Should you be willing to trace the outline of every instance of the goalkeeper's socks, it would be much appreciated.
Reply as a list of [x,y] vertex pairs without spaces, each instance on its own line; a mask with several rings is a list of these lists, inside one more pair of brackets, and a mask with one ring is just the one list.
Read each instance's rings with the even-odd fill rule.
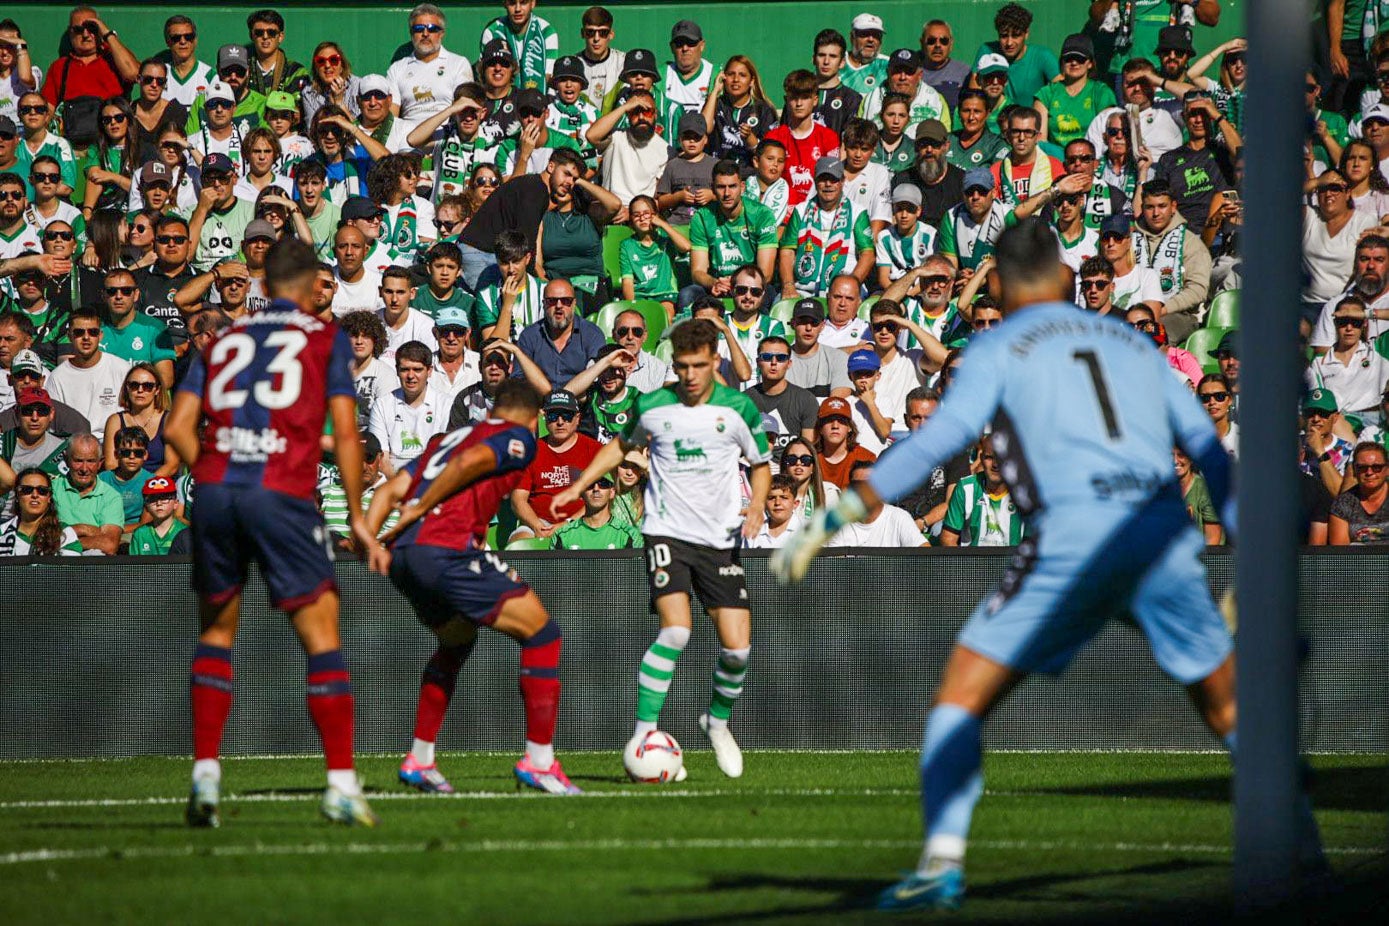
[[721,648],[719,658],[713,674],[713,691],[708,714],[708,723],[711,728],[726,727],[734,704],[741,695],[746,676],[750,647],[737,649]]
[[980,720],[958,705],[941,704],[932,709],[928,718],[921,762],[922,797],[926,839],[924,860],[962,863],[973,810],[983,788],[981,765]]
[[196,646],[190,674],[190,699],[191,703],[195,761],[211,760],[215,763],[220,751],[220,743],[233,701],[233,672],[230,649],[201,643]]
[[680,626],[661,627],[656,639],[644,655],[639,672],[635,735],[656,730],[660,713],[674,675],[676,664],[689,639],[691,628]]
[[430,659],[422,673],[411,754],[419,764],[431,767],[434,763],[434,745],[455,689],[458,674],[477,643],[475,637],[466,644],[456,647],[440,645]]
[[349,672],[341,650],[336,649],[309,656],[306,669],[306,698],[308,710],[322,741],[327,767],[331,771],[351,771],[353,767],[352,747],[354,702]]
[[561,690],[558,669],[562,645],[562,636],[559,626],[552,618],[531,637],[521,643],[520,669],[518,682],[525,709],[527,744],[552,745]]

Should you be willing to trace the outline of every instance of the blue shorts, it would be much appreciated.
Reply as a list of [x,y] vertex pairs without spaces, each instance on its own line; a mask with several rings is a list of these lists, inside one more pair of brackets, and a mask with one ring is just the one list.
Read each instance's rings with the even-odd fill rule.
[[1205,543],[1179,502],[1168,501],[1107,523],[1103,515],[1049,518],[1036,535],[1022,543],[996,593],[977,607],[958,636],[960,645],[1019,671],[1058,674],[1109,618],[1131,612],[1147,639],[1157,662],[1167,674],[1185,686],[1204,679],[1223,663],[1232,649],[1231,638],[1207,587],[1205,568],[1199,558]]
[[458,615],[477,625],[489,626],[495,621],[506,601],[525,594],[531,589],[495,552],[480,550],[460,551],[441,547],[414,544],[394,547],[390,572],[391,581],[413,606],[419,620],[428,627],[436,628]]
[[289,613],[316,601],[324,592],[337,590],[328,532],[313,502],[267,489],[199,484],[191,521],[194,562],[191,586],[200,597],[217,606],[243,589],[250,561],[256,560],[268,586],[271,604]]

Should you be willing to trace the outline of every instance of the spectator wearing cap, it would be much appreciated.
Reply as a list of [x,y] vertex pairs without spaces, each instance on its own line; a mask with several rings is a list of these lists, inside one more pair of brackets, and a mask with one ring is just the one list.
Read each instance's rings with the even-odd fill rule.
[[[70,438],[54,433],[54,402],[46,390],[38,386],[20,390],[15,406],[5,411],[6,418],[13,417],[14,423],[0,432],[0,456],[15,473],[34,467],[55,478],[62,476],[66,467],[65,456]],[[13,512],[14,500],[12,496],[4,500],[4,509],[7,514]]]
[[993,253],[995,243],[1004,228],[1011,209],[997,197],[996,176],[989,168],[971,168],[964,176],[962,184],[962,201],[948,210],[940,224],[937,250],[959,269],[974,270],[987,257]]
[[585,97],[596,109],[603,109],[605,96],[621,83],[626,57],[625,53],[611,47],[615,33],[613,16],[610,11],[599,5],[587,9],[581,17],[580,32],[584,46],[577,56],[583,69],[586,80]]
[[550,549],[567,550],[591,550],[636,549],[644,546],[644,539],[638,527],[614,515],[613,504],[616,496],[614,475],[602,475],[580,494],[583,505],[582,513],[558,529],[550,536]]
[[1011,106],[1016,105],[1008,96],[1007,89],[1009,65],[1008,61],[1002,54],[990,53],[979,58],[976,62],[971,83],[977,83],[977,88],[983,95],[986,112],[986,127],[1001,136],[1006,136],[1006,126],[1001,124],[1002,117]]
[[544,170],[553,151],[559,148],[566,148],[577,152],[581,151],[580,143],[573,138],[550,127],[550,103],[542,92],[533,88],[525,88],[515,93],[515,104],[521,130],[517,134],[503,139],[497,146],[495,162],[504,178],[511,179],[528,174],[537,174]]
[[[1114,115],[1127,116],[1135,106],[1138,110],[1138,133],[1149,158],[1153,164],[1166,153],[1183,144],[1183,132],[1174,116],[1166,110],[1154,105],[1158,88],[1165,86],[1180,90],[1179,82],[1165,80],[1146,58],[1133,58],[1124,64],[1120,76],[1120,91],[1122,98],[1120,105],[1100,112],[1087,129],[1086,136],[1103,158],[1107,152],[1107,139]],[[1130,156],[1136,160],[1143,152],[1130,152]]]
[[608,342],[598,350],[594,363],[565,384],[564,389],[577,397],[583,404],[584,414],[579,428],[604,444],[621,434],[631,419],[639,391],[628,385],[628,374],[635,362],[635,356],[620,345]]
[[552,279],[545,286],[543,292],[544,317],[525,328],[516,339],[516,344],[538,367],[551,383],[566,383],[591,363],[607,339],[595,324],[577,315],[575,292],[571,282],[561,279]]
[[678,156],[667,161],[658,179],[655,190],[658,207],[669,223],[682,226],[689,225],[696,209],[710,204],[715,198],[712,190],[714,159],[706,153],[707,129],[705,117],[697,112],[688,112],[680,118],[678,130]]
[[[19,127],[9,115],[0,115],[0,172],[12,173],[20,177],[23,183],[24,169],[17,152],[19,145]],[[28,197],[29,184],[24,183]]]
[[517,64],[511,47],[505,40],[493,39],[484,45],[478,60],[479,78],[484,94],[484,101],[487,111],[479,130],[489,146],[498,144],[502,140],[517,133],[520,127],[516,104],[517,90],[515,83]]
[[[0,312],[0,370],[8,369],[13,358],[20,352],[37,346],[37,351],[52,361],[56,361],[65,322],[66,312],[51,303],[48,297],[48,277],[39,266],[19,271],[12,279],[15,297],[9,311]],[[14,397],[0,380],[0,408]]]
[[131,534],[129,544],[129,556],[160,556],[169,555],[175,538],[188,527],[175,517],[178,505],[178,497],[175,481],[168,477],[156,476],[146,480],[142,488],[144,516],[145,520]]
[[157,159],[146,162],[136,173],[132,187],[130,203],[134,205],[137,210],[152,209],[162,214],[173,214],[182,206],[175,200],[174,179],[174,171],[162,160]]
[[596,171],[598,164],[597,150],[586,140],[587,129],[598,119],[598,107],[585,95],[588,79],[581,57],[566,55],[557,60],[549,82],[550,96],[546,124],[552,130],[574,141],[583,155],[589,171]]
[[849,401],[857,437],[863,448],[876,455],[882,452],[892,429],[892,419],[880,409],[877,388],[881,375],[881,362],[877,354],[870,348],[863,347],[853,351],[847,356],[847,369],[854,391]]
[[[41,92],[50,105],[54,106],[83,97],[103,99],[124,95],[139,74],[139,61],[114,30],[109,27],[95,9],[79,5],[69,14],[67,34],[68,54],[61,56],[46,68]],[[74,133],[75,125],[68,125],[64,134],[80,149],[95,141],[95,124],[90,135]]]
[[1041,117],[1041,140],[1063,147],[1073,140],[1083,138],[1090,124],[1100,111],[1117,105],[1113,91],[1107,84],[1090,78],[1095,56],[1093,43],[1087,35],[1073,33],[1065,39],[1060,57],[1061,81],[1048,83],[1038,90],[1032,104]]
[[1104,40],[1102,47],[1106,50],[1106,67],[1120,65],[1132,56],[1147,53],[1167,28],[1180,29],[1189,44],[1192,30],[1197,23],[1210,27],[1216,26],[1220,20],[1221,4],[1216,0],[1180,0],[1176,3],[1157,0],[1142,3],[1128,4],[1107,0],[1091,3],[1089,9],[1089,24]]
[[813,52],[813,68],[819,81],[819,102],[815,109],[815,119],[837,133],[841,133],[848,119],[855,117],[862,102],[863,96],[843,82],[842,76],[849,43],[838,29],[828,28],[820,31],[814,39]]
[[[358,81],[356,87],[357,116],[356,123],[360,129],[390,152],[397,152],[409,147],[407,141],[409,126],[397,119],[393,112],[392,84],[383,76],[378,74],[368,74]],[[371,159],[371,153],[359,143],[353,156],[359,159]]]
[[512,342],[494,338],[484,342],[480,350],[480,380],[458,392],[449,414],[448,429],[452,430],[486,420],[490,416],[495,395],[500,385],[509,378],[514,362],[528,382],[541,394],[549,394],[552,385],[535,364]]
[[[605,115],[623,104],[633,94],[644,92],[650,93],[655,101],[656,123],[665,139],[675,138],[678,133],[678,123],[685,110],[680,104],[668,99],[663,91],[657,86],[661,80],[654,52],[644,48],[635,48],[626,54],[620,79],[622,84],[608,92],[600,109],[600,115]],[[619,121],[619,128],[625,127],[626,119]]]
[[173,362],[175,355],[172,344],[167,334],[167,325],[161,320],[137,310],[139,289],[131,272],[122,268],[106,273],[104,284],[106,319],[102,327],[102,344],[104,349],[112,355],[128,363],[148,362],[154,366],[163,388],[171,388],[173,381]]
[[667,62],[665,70],[665,86],[667,98],[682,107],[686,114],[697,114],[701,112],[714,84],[714,65],[704,58],[705,42],[702,30],[698,23],[688,19],[682,19],[673,25],[670,36],[671,61]]
[[977,61],[989,53],[1003,56],[1008,64],[1007,94],[1009,99],[1025,104],[1035,98],[1039,90],[1052,81],[1061,72],[1057,56],[1048,46],[1029,43],[1033,14],[1020,4],[1010,2],[999,9],[992,22],[998,39],[983,43],[973,57]]
[[964,172],[949,162],[950,136],[945,124],[936,119],[927,119],[917,124],[913,131],[915,159],[909,167],[896,173],[892,182],[893,187],[909,184],[916,186],[921,192],[921,219],[934,226],[940,225],[949,209],[962,201]]
[[960,90],[967,84],[970,73],[969,63],[951,58],[954,47],[954,36],[950,24],[943,19],[932,19],[923,25],[919,41],[919,47],[924,67],[923,80],[940,93],[949,108],[954,109],[958,106]]
[[827,292],[832,281],[842,273],[849,273],[861,284],[866,282],[874,261],[874,243],[867,213],[857,208],[843,193],[844,169],[842,161],[834,157],[824,157],[814,166],[816,195],[793,208],[782,235],[778,258],[784,298],[793,298],[798,295],[817,296]]
[[[346,494],[336,467],[332,467],[332,474],[320,491],[319,498],[319,507],[336,551],[344,553],[353,552],[354,545],[348,519],[348,507]],[[383,448],[376,435],[368,432],[361,435],[363,473],[361,505],[364,511],[369,507],[375,492],[387,479],[383,466]],[[382,533],[389,531],[399,521],[399,513],[393,510],[387,517],[381,528]]]
[[233,257],[237,252],[239,243],[243,240],[246,227],[254,219],[254,205],[250,201],[238,198],[234,193],[238,170],[230,158],[223,154],[208,154],[202,163],[202,181],[203,187],[189,223],[189,237],[198,242],[193,261],[195,269],[204,272],[210,270],[217,262]]
[[400,384],[399,388],[379,396],[373,404],[369,416],[369,431],[376,436],[390,457],[383,465],[388,475],[392,475],[401,467],[420,456],[431,437],[446,430],[449,410],[442,397],[430,384],[434,350],[422,342],[412,341],[399,346],[395,355],[395,373]]
[[961,90],[956,111],[958,126],[950,135],[950,144],[947,156],[949,163],[964,171],[975,167],[988,166],[994,161],[1006,155],[1009,147],[1003,137],[990,128],[990,100],[983,90],[966,88]]
[[512,55],[518,64],[514,79],[517,89],[545,90],[559,54],[559,34],[548,21],[534,14],[536,0],[507,0],[503,4],[506,14],[495,18],[483,28],[480,38],[480,47],[484,48],[492,41],[503,41],[512,49]]
[[795,207],[815,193],[816,168],[821,159],[839,156],[840,139],[836,132],[814,121],[814,112],[819,100],[818,80],[812,71],[797,70],[789,73],[783,81],[784,105],[783,122],[766,135],[766,140],[780,143],[786,153],[784,175],[790,187],[789,206]]
[[101,314],[96,308],[76,307],[69,316],[67,332],[74,352],[56,367],[48,377],[47,388],[53,398],[71,405],[86,417],[94,435],[101,439],[108,417],[119,409],[120,394],[129,363],[101,349],[103,331]]
[[1169,85],[1174,86],[1187,82],[1187,69],[1196,53],[1192,42],[1191,29],[1180,25],[1170,25],[1159,29],[1157,43],[1153,50],[1153,57],[1156,61],[1162,82],[1157,86],[1157,93],[1154,105],[1177,118],[1181,113],[1181,99],[1168,91]]
[[1201,238],[1187,226],[1169,187],[1162,179],[1156,179],[1143,186],[1142,207],[1133,235],[1134,260],[1140,265],[1157,272],[1163,307],[1159,317],[1174,342],[1184,340],[1197,326],[1197,314],[1210,289],[1211,256]]
[[[39,223],[47,216],[53,216],[55,208],[65,207],[75,213],[77,209],[65,201],[76,188],[77,167],[71,144],[67,139],[50,130],[52,109],[40,93],[33,92],[19,94],[16,108],[20,138],[14,151],[19,163],[15,169],[26,181],[30,198],[35,203],[36,217]],[[52,159],[59,175],[58,182],[46,181],[46,192],[51,192],[51,196],[44,196],[42,206],[38,204],[37,189],[33,180],[34,169],[40,158]],[[49,173],[52,169],[46,165],[41,169]]]
[[808,442],[813,440],[819,404],[810,391],[788,381],[792,355],[790,341],[779,333],[763,337],[758,343],[755,355],[758,374],[746,393],[764,416],[770,416],[778,426],[777,438],[771,442],[778,457],[792,439],[799,437]]
[[[623,102],[599,118],[587,131],[587,141],[605,152],[602,161],[602,185],[622,203],[629,203],[638,195],[654,196],[661,176],[669,158],[670,147],[657,133],[657,114],[655,97],[648,91],[634,90]],[[641,64],[642,60],[635,49],[628,57],[628,68]],[[700,123],[699,129],[703,131],[703,118],[696,116]],[[625,120],[626,129],[617,129]]]
[[884,39],[884,24],[879,16],[869,13],[860,13],[851,20],[850,43],[841,74],[842,83],[862,96],[867,96],[886,82],[888,61],[887,56],[881,53]]
[[252,58],[248,76],[248,85],[253,91],[264,95],[278,91],[297,95],[311,82],[311,74],[303,64],[290,60],[281,48],[286,35],[285,21],[279,12],[272,9],[260,9],[247,16],[248,46]]
[[603,445],[579,431],[581,408],[577,398],[567,390],[559,389],[549,393],[542,406],[547,432],[537,443],[535,457],[523,472],[520,480],[509,496],[519,523],[507,540],[529,537],[549,538],[561,525],[582,513],[583,503],[578,501],[566,508],[554,509],[552,499],[588,467]]
[[1332,316],[1337,339],[1326,353],[1314,358],[1305,374],[1308,389],[1325,389],[1334,396],[1338,410],[1361,423],[1351,427],[1357,431],[1366,424],[1381,425],[1380,398],[1389,379],[1389,362],[1372,347],[1367,336],[1367,315],[1363,299],[1350,294],[1340,300]]
[[930,84],[923,80],[924,65],[920,51],[910,48],[901,48],[894,51],[888,59],[887,78],[884,84],[874,89],[866,95],[860,107],[859,114],[864,119],[875,119],[881,111],[884,98],[888,94],[899,94],[906,97],[911,101],[909,109],[909,124],[915,124],[927,119],[939,120],[949,129],[951,121],[951,114],[943,96]]
[[817,417],[815,445],[820,472],[824,481],[842,490],[849,486],[851,468],[856,463],[862,461],[872,462],[877,456],[859,443],[858,427],[855,422],[854,407],[850,398],[832,396],[821,401]]
[[[382,233],[387,230],[388,210],[369,196],[350,196],[343,203],[339,213],[339,228],[351,228],[362,234],[365,244],[365,250],[362,261],[368,271],[378,276],[393,265],[409,263],[410,258],[401,254],[392,245],[391,235]],[[392,162],[399,172],[406,165],[405,161]],[[380,182],[378,187],[389,185]],[[385,174],[378,181],[385,179]]]
[[875,247],[875,262],[878,288],[883,289],[923,262],[928,256],[937,250],[937,229],[920,220],[922,196],[920,188],[911,184],[900,184],[891,190],[890,196],[892,223],[878,238]]
[[116,555],[122,534],[124,509],[120,493],[97,478],[102,468],[102,450],[98,439],[91,435],[78,435],[70,440],[66,451],[67,473],[53,482],[53,497],[60,521],[76,533],[85,555]]
[[424,119],[445,109],[453,99],[454,89],[459,85],[473,80],[473,70],[467,59],[444,48],[446,19],[442,11],[434,4],[422,3],[411,9],[408,19],[411,54],[392,63],[387,71],[386,78],[393,90],[392,94],[398,106],[400,120],[412,128]]
[[[1304,451],[1300,467],[1303,472],[1317,476],[1334,496],[1339,494],[1353,456],[1354,442],[1339,432],[1349,427],[1342,417],[1334,394],[1329,389],[1317,388],[1308,392],[1302,401]],[[1204,378],[1198,391],[1204,403],[1208,401],[1206,384],[1211,377]],[[1230,432],[1234,434],[1237,447],[1237,425],[1229,424]],[[1219,381],[1228,394],[1228,388],[1221,377]],[[1216,419],[1218,434],[1221,430],[1220,420]],[[1216,414],[1208,403],[1206,411]],[[1222,443],[1230,447],[1222,435]]]
[[820,299],[799,298],[792,309],[792,328],[794,332],[790,370],[787,375],[788,381],[809,391],[818,398],[832,396],[846,396],[852,393],[852,386],[847,375],[846,355],[840,350],[818,344],[825,325],[825,311]]
[[1160,156],[1154,168],[1153,179],[1165,181],[1182,214],[1193,228],[1204,228],[1208,219],[1216,215],[1224,200],[1223,193],[1230,189],[1234,171],[1233,159],[1243,146],[1242,139],[1231,121],[1221,114],[1209,95],[1190,93],[1184,98],[1184,118],[1187,134],[1186,143]]
[[1137,262],[1134,251],[1135,239],[1129,219],[1124,215],[1115,215],[1105,219],[1100,228],[1100,255],[1111,264],[1114,276],[1111,302],[1115,309],[1123,310],[1141,303],[1150,307],[1160,319],[1163,312],[1163,293],[1157,271]]
[[235,94],[230,86],[218,78],[200,94],[197,102],[203,117],[195,130],[187,132],[185,145],[187,152],[195,164],[202,166],[207,156],[215,153],[225,155],[240,169],[242,154],[241,148],[242,134],[233,121]]
[[1238,329],[1225,332],[1216,348],[1209,352],[1211,357],[1217,360],[1221,374],[1225,377],[1232,394],[1232,406],[1231,415],[1237,420],[1240,391],[1240,363],[1238,357]]
[[433,336],[438,346],[435,352],[430,384],[444,399],[446,408],[451,408],[457,394],[480,380],[479,355],[468,347],[471,331],[467,312],[457,306],[447,306],[439,310],[434,319]]
[[[3,371],[6,389],[0,389],[0,432],[9,432],[20,425],[21,417],[18,396],[30,390],[44,391],[48,370],[39,355],[30,349],[22,349],[14,353],[12,361],[6,357],[7,349],[5,345],[11,333],[19,330],[13,317],[0,314],[0,366],[8,361],[8,368]],[[90,426],[83,415],[75,409],[48,396],[49,407],[52,413],[48,423],[49,430],[60,437],[90,432]]]
[[163,24],[163,38],[166,49],[154,56],[168,66],[168,80],[163,89],[164,96],[188,109],[192,108],[197,96],[215,79],[215,68],[197,58],[198,36],[196,25],[192,19],[180,14],[168,17]]
[[212,88],[222,84],[229,90],[233,106],[232,121],[238,135],[242,135],[263,123],[266,98],[264,94],[251,88],[249,77],[250,59],[246,47],[239,45],[225,45],[219,48],[217,59],[217,82],[196,100],[190,112],[184,129],[191,139],[202,128],[205,105],[214,99],[225,99],[225,90],[214,97]]

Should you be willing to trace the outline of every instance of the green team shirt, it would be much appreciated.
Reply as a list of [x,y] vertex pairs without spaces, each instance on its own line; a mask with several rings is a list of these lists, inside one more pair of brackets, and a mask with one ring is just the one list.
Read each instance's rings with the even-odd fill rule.
[[[266,97],[255,90],[247,89],[244,97],[234,106],[232,122],[239,137],[244,137],[251,129],[264,125],[264,113]],[[199,94],[189,112],[189,116],[185,125],[185,134],[192,135],[201,131],[201,116],[204,110],[206,94]]]
[[879,236],[875,250],[875,267],[888,268],[891,281],[898,279],[911,269],[922,264],[934,252],[938,234],[936,228],[919,220],[908,234],[902,236],[894,223]]
[[161,537],[152,525],[142,525],[132,532],[129,548],[129,556],[161,556],[168,555],[174,539],[188,527],[177,520],[171,520],[169,530]]
[[328,200],[325,195],[322,201],[322,206],[316,216],[310,217],[305,212],[305,219],[311,232],[316,253],[321,260],[334,261],[333,248],[334,238],[340,221],[341,211],[340,206]]
[[[1040,90],[1060,73],[1058,56],[1051,49],[1030,40],[1021,56],[1016,60],[1009,63],[1007,93],[1009,99],[1017,101],[1032,101]],[[973,60],[977,62],[986,54],[1004,55],[998,41],[990,41],[982,43]]]
[[115,525],[123,527],[125,523],[123,502],[119,492],[104,482],[97,480],[88,494],[84,496],[74,489],[66,477],[53,480],[53,498],[60,520],[64,525],[89,524],[98,526]]
[[763,338],[775,336],[784,338],[789,342],[794,343],[794,334],[789,332],[785,323],[768,315],[760,313],[753,317],[747,327],[737,322],[732,310],[726,311],[724,317],[740,348],[749,361],[755,365],[758,351],[758,346]]
[[234,199],[233,204],[226,211],[209,210],[201,230],[199,240],[193,262],[195,270],[200,273],[207,272],[219,261],[235,257],[239,251],[246,225],[254,218],[254,204],[248,200]]
[[1087,79],[1081,91],[1074,96],[1069,93],[1064,83],[1048,83],[1037,92],[1035,100],[1048,107],[1048,141],[1063,147],[1072,141],[1086,136],[1086,131],[1096,115],[1101,111],[1116,105],[1115,96],[1111,88],[1099,81]]
[[460,195],[467,191],[470,174],[474,166],[479,163],[495,163],[495,150],[488,147],[488,140],[480,134],[470,141],[464,141],[457,136],[450,123],[446,123],[446,135],[433,146],[432,160],[435,179],[432,198],[436,205],[445,195]]
[[[522,329],[540,319],[543,313],[542,300],[543,285],[537,277],[528,274],[525,290],[517,296],[512,305],[512,331],[513,341]],[[501,311],[502,297],[499,284],[492,284],[480,290],[470,310],[473,322],[473,331],[480,333],[483,328],[495,325]]]
[[136,310],[127,326],[118,329],[107,323],[102,324],[102,350],[130,363],[145,362],[156,363],[163,360],[174,360],[176,356],[165,322]]
[[692,251],[703,251],[709,254],[709,274],[716,278],[729,276],[740,266],[756,263],[757,252],[764,248],[776,248],[778,243],[777,222],[771,210],[758,201],[744,195],[740,214],[734,219],[726,219],[714,204],[696,209],[691,221],[689,235]]
[[632,238],[623,239],[619,248],[620,279],[633,279],[634,297],[638,299],[669,300],[675,297],[679,289],[674,269],[675,249],[668,236],[662,231],[656,230],[651,244],[643,244]]
[[440,310],[447,307],[454,307],[470,313],[475,300],[459,286],[454,286],[450,294],[442,299],[436,297],[427,283],[417,288],[416,295],[411,303],[411,307],[423,312],[432,319],[436,319]]
[[[498,143],[495,153],[495,163],[504,177],[509,177],[515,166],[514,160],[520,145],[519,136],[509,136]],[[557,149],[566,148],[584,154],[580,144],[573,138],[563,133],[547,127],[548,136],[541,148]],[[526,173],[532,172],[527,168]]]
[[640,532],[630,524],[622,523],[611,517],[609,521],[600,527],[591,527],[580,518],[566,524],[550,536],[550,549],[563,550],[596,550],[641,548],[645,543]]
[[1010,147],[1000,135],[986,129],[977,141],[967,149],[961,145],[959,132],[952,133],[950,137],[950,146],[947,156],[947,161],[964,171],[980,166],[987,166],[1007,155]]
[[812,197],[793,209],[781,237],[781,248],[794,250],[793,262],[796,289],[805,295],[818,295],[827,291],[833,278],[851,269],[859,254],[874,250],[874,242],[867,213],[845,198],[832,210],[820,209],[817,198]]
[[605,400],[596,388],[591,394],[590,408],[598,428],[597,440],[605,443],[623,433],[633,416],[635,404],[640,393],[636,388],[625,387],[623,393],[611,400]]
[[739,546],[742,517],[740,459],[754,465],[769,462],[771,453],[758,409],[746,395],[715,382],[707,401],[691,407],[682,403],[674,385],[638,396],[633,415],[622,435],[624,443],[650,448],[650,476],[646,490],[643,535],[673,538],[720,550]]
[[996,546],[1017,546],[1025,536],[1023,520],[1008,492],[996,498],[986,493],[982,476],[974,475],[960,480],[951,498],[942,526],[959,534],[959,545],[975,547]]
[[572,106],[557,99],[552,101],[549,108],[546,124],[551,131],[560,133],[572,139],[585,160],[586,165],[592,170],[596,170],[598,166],[598,151],[586,141],[586,131],[599,118],[598,108],[581,95]]
[[884,164],[892,175],[908,169],[915,163],[915,151],[911,141],[904,137],[893,151],[888,151],[880,139],[870,160],[875,163]]
[[15,152],[18,162],[13,171],[20,176],[26,187],[29,200],[33,201],[35,194],[29,178],[34,160],[40,157],[51,157],[57,160],[63,183],[75,190],[77,186],[77,163],[69,142],[65,139],[49,133],[37,152],[31,152],[27,144],[22,138],[16,143]]
[[858,93],[865,98],[877,88],[886,84],[888,61],[888,56],[880,54],[877,58],[865,65],[859,66],[853,65],[847,55],[839,73],[841,83]]
[[491,21],[481,32],[478,48],[483,49],[491,40],[500,39],[507,43],[517,64],[514,71],[513,84],[518,88],[534,88],[544,90],[549,76],[558,57],[559,34],[545,19],[532,15],[520,33],[514,32],[506,17],[499,17]]
[[1013,211],[996,199],[983,223],[975,222],[963,203],[951,207],[941,221],[937,248],[940,253],[956,256],[961,267],[976,268],[985,256],[993,253],[994,244],[1011,217]]

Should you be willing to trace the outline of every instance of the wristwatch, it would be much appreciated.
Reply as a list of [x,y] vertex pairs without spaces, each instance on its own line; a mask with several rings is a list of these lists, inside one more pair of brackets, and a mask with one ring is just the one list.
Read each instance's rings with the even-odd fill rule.
[[1318,458],[1318,463],[1323,463],[1330,462],[1332,458],[1330,451],[1324,451]]
[[109,30],[101,36],[103,41],[107,40],[111,37],[118,36],[117,30]]

